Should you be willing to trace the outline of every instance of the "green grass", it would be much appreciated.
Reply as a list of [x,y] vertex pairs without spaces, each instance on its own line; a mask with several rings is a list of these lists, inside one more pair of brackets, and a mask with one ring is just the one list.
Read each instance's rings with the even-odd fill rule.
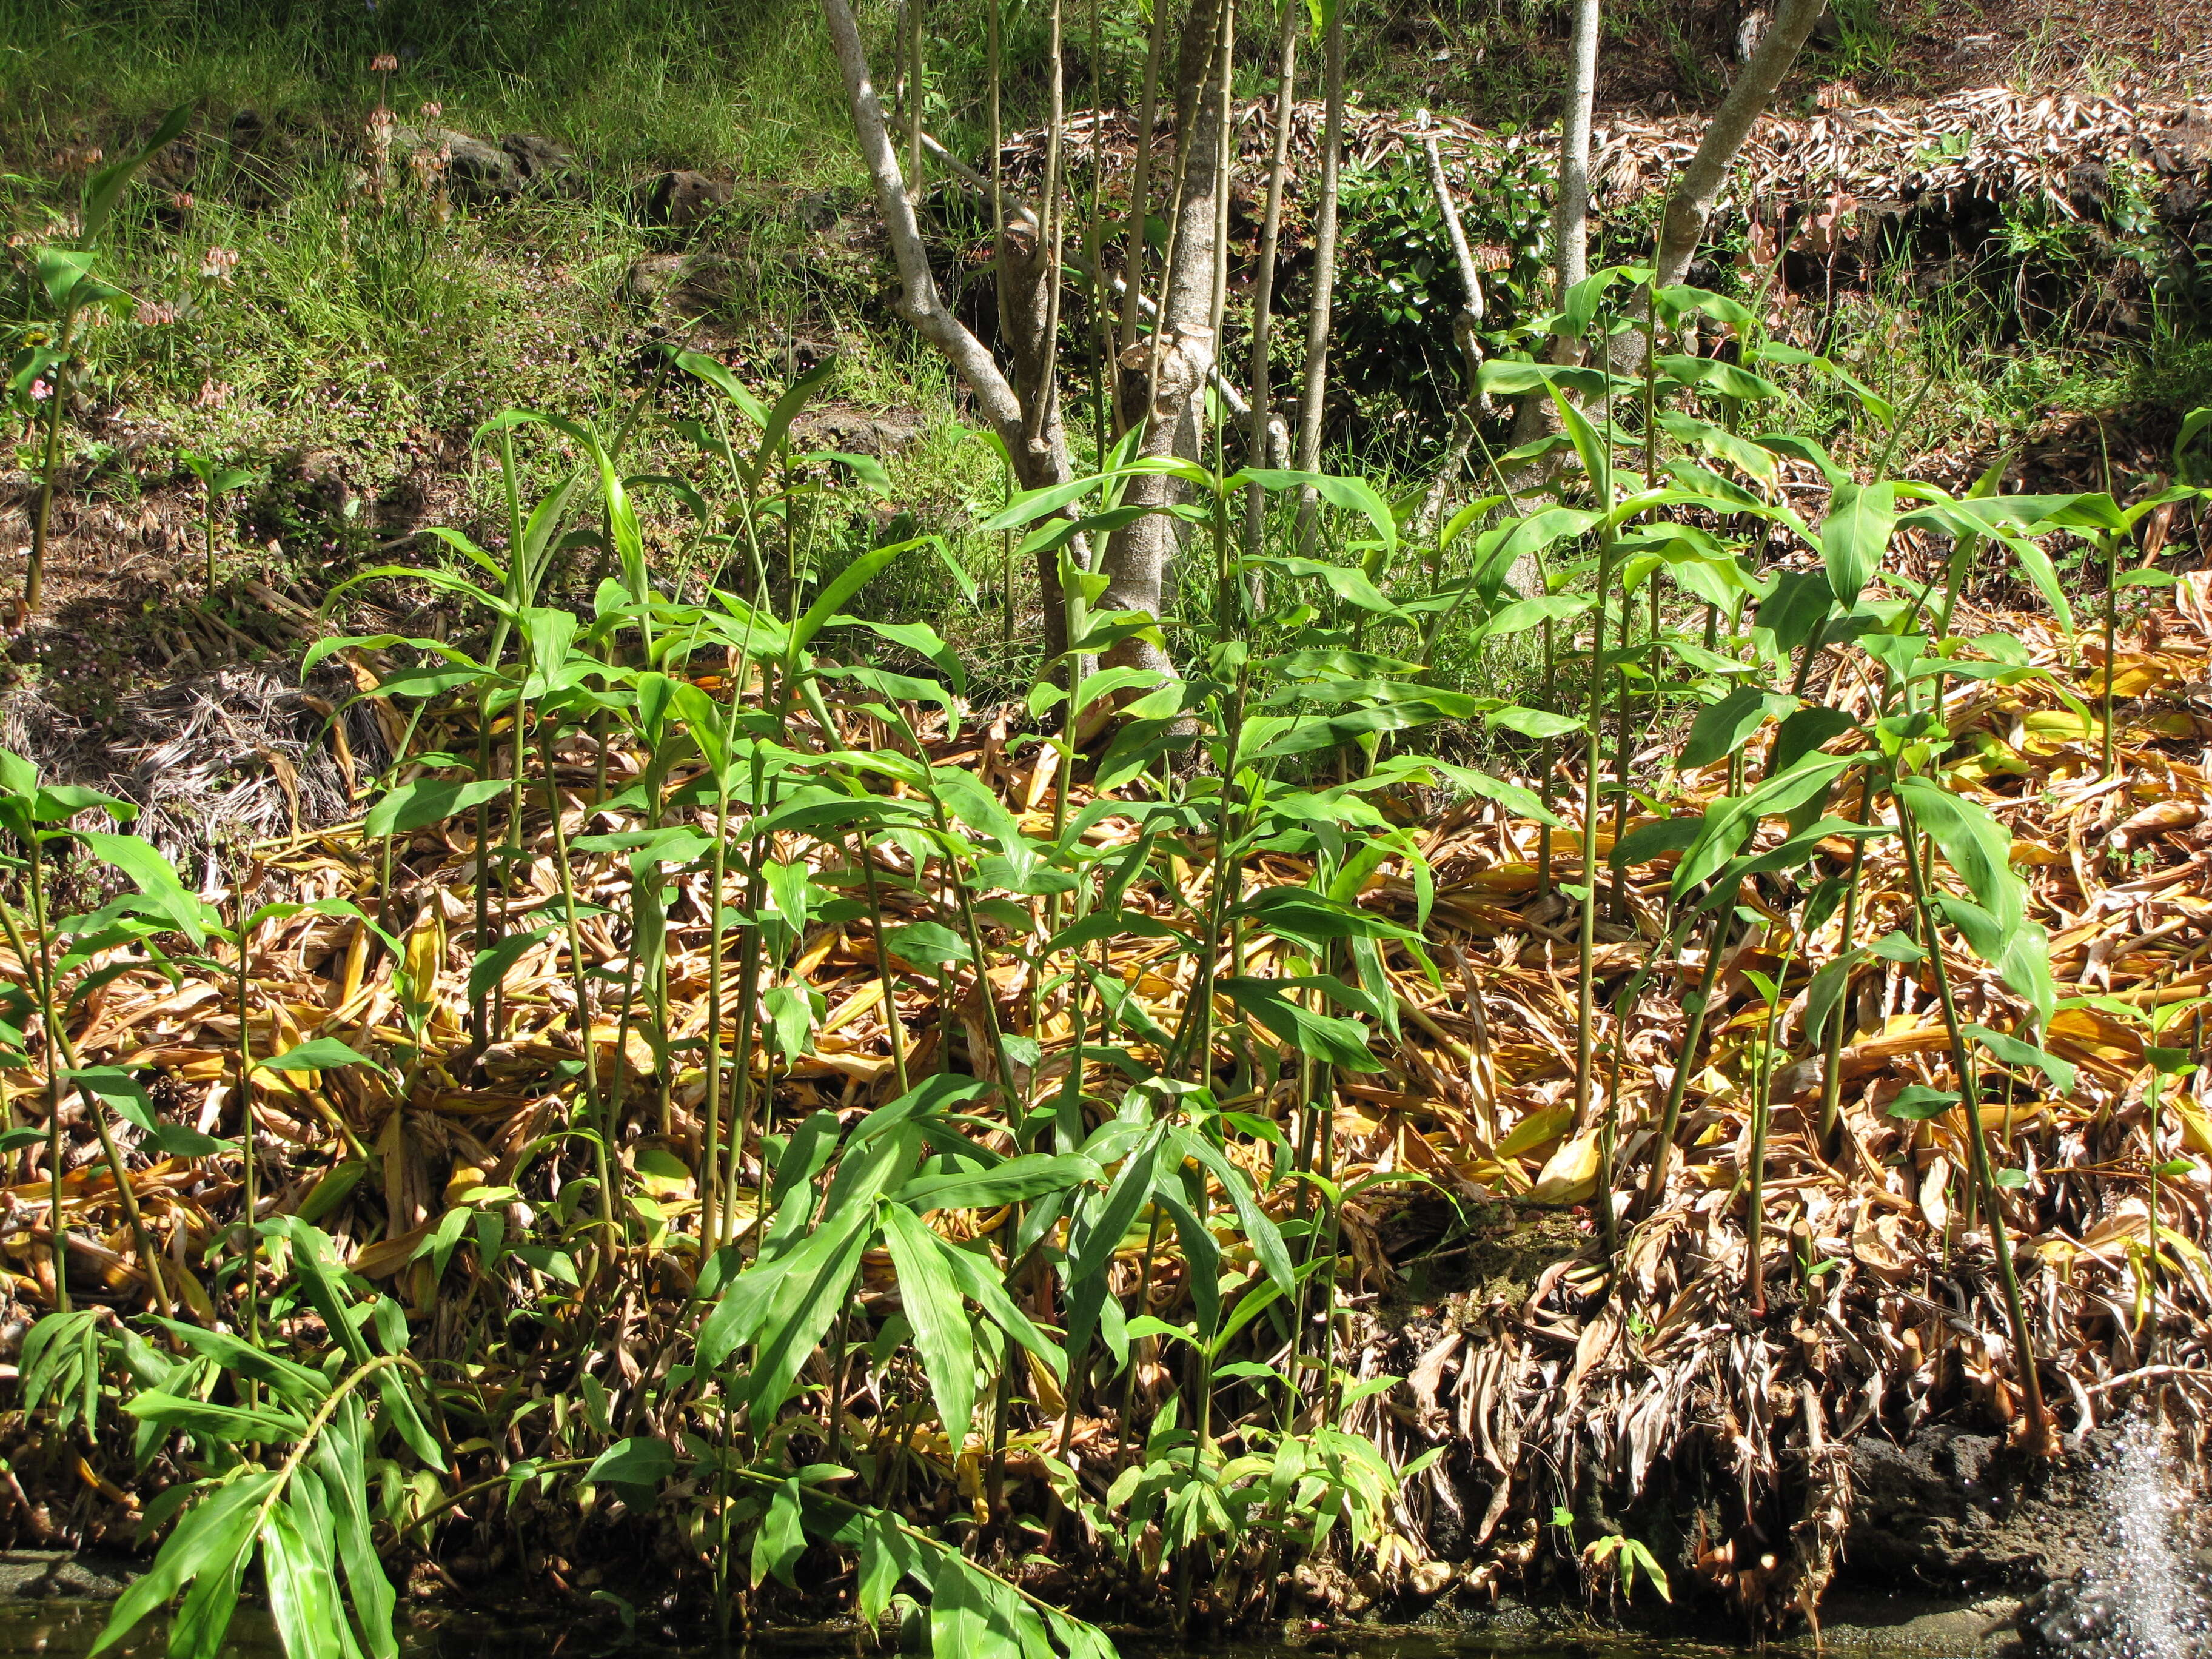
[[441,102],[448,123],[478,132],[534,131],[556,138],[610,167],[706,167],[800,185],[850,176],[849,145],[825,143],[844,131],[841,87],[813,8],[800,0],[757,0],[725,7],[647,4],[641,0],[494,0],[462,6],[423,0],[343,3],[309,0],[9,0],[0,7],[0,85],[8,100],[0,121],[10,147],[68,143],[97,133],[105,121],[197,98],[222,116],[250,106],[276,131],[316,132],[374,107],[383,78],[369,72],[375,55],[390,51],[401,60],[388,85],[392,106],[405,112],[426,99]]
[[[427,470],[442,481],[437,517],[488,525],[497,505],[465,439],[489,415],[514,406],[613,424],[645,386],[641,357],[661,318],[622,298],[623,277],[641,254],[690,247],[738,270],[730,296],[703,317],[704,338],[761,386],[781,380],[790,338],[831,341],[840,354],[830,399],[918,417],[923,435],[893,461],[890,504],[848,486],[822,495],[811,556],[826,569],[892,536],[942,533],[979,588],[964,599],[928,559],[903,565],[870,592],[881,613],[933,620],[975,666],[978,701],[1021,694],[1036,666],[1036,578],[1017,562],[1015,627],[1005,626],[1003,546],[972,528],[1001,498],[999,462],[966,432],[944,366],[889,314],[877,252],[808,231],[801,197],[859,201],[865,185],[814,0],[684,8],[633,0],[380,0],[376,5],[286,0],[0,0],[0,144],[18,181],[0,187],[0,219],[29,240],[47,236],[76,198],[70,153],[122,151],[164,106],[197,104],[191,139],[134,191],[118,225],[119,272],[138,299],[177,311],[174,323],[112,323],[93,340],[95,402],[139,435],[85,480],[113,500],[183,483],[173,457],[185,447],[257,465],[268,480],[257,511],[313,583],[336,579],[379,538],[379,499]],[[1987,296],[1966,283],[1926,293],[1894,271],[1843,302],[1832,337],[1850,368],[1900,403],[1935,376],[1902,452],[2011,442],[2054,406],[2085,410],[2203,402],[2212,362],[2182,319],[2160,349],[1992,335]],[[1438,64],[1424,29],[1362,32],[1351,77],[1370,106],[1416,102],[1542,118],[1557,20],[1540,7],[1447,5],[1431,29],[1453,54]],[[405,179],[379,204],[364,194],[365,117],[385,95],[404,120],[434,100],[443,125],[488,137],[533,131],[574,149],[586,168],[581,193],[441,214]],[[930,121],[957,149],[981,150],[982,0],[931,0]],[[734,179],[732,205],[696,234],[642,223],[635,185],[678,165]],[[1760,422],[1821,434],[1844,459],[1864,459],[1886,438],[1837,390],[1784,377],[1793,398]],[[284,479],[302,451],[342,454],[361,506],[354,520],[321,523]],[[1026,7],[1009,32],[1008,129],[1034,122],[1042,100],[1042,8]],[[1358,465],[1405,471],[1442,440],[1442,421],[1373,420]],[[1121,3],[1102,17],[1101,94],[1128,102],[1144,40]],[[1438,673],[1477,690],[1510,690],[1525,664],[1444,652]],[[1880,7],[1845,4],[1845,46],[1869,61],[1895,46]],[[1071,101],[1089,98],[1091,8],[1077,0],[1066,10]],[[638,471],[696,470],[696,453],[662,434],[635,458]],[[1341,361],[1412,361],[1407,351],[1373,352],[1347,316]],[[1686,67],[1703,48],[1669,14],[1669,50]],[[1650,14],[1627,8],[1609,26],[1632,41],[1649,33]],[[201,275],[210,248],[238,253],[227,282]],[[880,38],[873,69],[887,100],[897,76]],[[1426,184],[1408,175],[1407,222],[1422,221]],[[1380,255],[1352,248],[1347,295]],[[1255,53],[1273,27],[1256,12],[1242,27]],[[1630,212],[1606,227],[1616,241],[1644,228]],[[1423,325],[1419,345],[1449,358],[1442,331]],[[388,83],[368,66],[384,51],[401,59]],[[1211,575],[1185,562],[1194,596]]]

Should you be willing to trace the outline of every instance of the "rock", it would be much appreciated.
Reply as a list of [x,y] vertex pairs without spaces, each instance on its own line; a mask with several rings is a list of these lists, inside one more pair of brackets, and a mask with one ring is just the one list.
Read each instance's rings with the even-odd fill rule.
[[2048,1583],[2027,1600],[2017,1616],[2016,1628],[2022,1644],[2030,1654],[2066,1654],[2085,1659],[2126,1659],[2140,1651],[2118,1599],[2078,1575]]
[[466,203],[511,199],[520,193],[524,178],[514,159],[499,145],[449,128],[401,125],[393,128],[391,151],[394,161],[402,164],[425,152],[445,154],[448,185],[455,199]]
[[2212,112],[2202,106],[2186,107],[2175,115],[2153,142],[2151,159],[2155,170],[2168,175],[2191,172],[2212,161]]
[[10,1550],[0,1553],[0,1597],[27,1600],[112,1601],[121,1594],[138,1571],[125,1561],[62,1551]]
[[2065,188],[2069,205],[2085,220],[2101,221],[2112,194],[2109,170],[2102,164],[2094,161],[2084,161],[2069,167],[2065,177]]
[[920,416],[909,411],[893,411],[872,415],[848,410],[834,409],[813,412],[795,423],[793,437],[808,447],[865,455],[881,459],[899,454],[920,440],[925,428]]
[[622,298],[642,308],[665,307],[686,315],[700,316],[734,302],[752,271],[744,262],[718,255],[662,253],[644,255],[631,262],[621,284]]
[[1991,33],[1971,33],[1958,38],[1948,56],[1953,71],[1993,83],[2005,79],[2013,67],[2012,57],[2001,36]]
[[676,170],[659,174],[645,190],[642,208],[648,222],[676,228],[690,228],[704,222],[733,198],[734,185],[693,171]]
[[2089,1450],[2045,1465],[1991,1437],[1939,1425],[1899,1445],[1869,1434],[1851,1446],[1854,1498],[1843,1557],[1843,1575],[1859,1584],[1921,1585],[1953,1589],[1972,1585],[2036,1583],[2076,1571],[2100,1534],[2092,1467],[2103,1437],[2093,1434]]
[[393,129],[392,152],[398,162],[422,152],[443,150],[447,156],[447,179],[454,199],[471,204],[511,201],[523,194],[574,190],[581,184],[581,167],[572,153],[548,139],[533,135],[511,134],[495,143],[453,129],[403,125]]
[[538,135],[507,134],[500,140],[500,147],[512,161],[524,184],[535,192],[564,194],[580,194],[585,183],[585,170],[576,156],[566,148]]

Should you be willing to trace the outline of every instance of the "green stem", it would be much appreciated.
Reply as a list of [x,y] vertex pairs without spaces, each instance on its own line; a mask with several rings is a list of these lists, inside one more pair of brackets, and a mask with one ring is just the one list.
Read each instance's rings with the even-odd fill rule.
[[555,847],[555,863],[564,908],[587,1109],[596,1129],[592,1141],[605,1271],[616,1269],[618,1243],[610,1146],[616,1128],[600,1087],[582,937],[571,862],[558,791],[555,737],[550,735],[544,743],[544,781]]
[[2051,1425],[2042,1395],[2035,1346],[2027,1317],[2008,1233],[1992,1173],[1985,1127],[1980,1119],[1978,1077],[1973,1067],[1933,916],[1927,881],[1911,850],[1914,831],[1910,810],[1892,787],[1892,798],[1897,806],[1913,898],[1944,1018],[1966,1127],[1972,1178],[1985,1217],[2014,1339],[2027,1407],[2030,1436],[2037,1456],[2051,1455]]
[[1680,1042],[1676,1066],[1663,1106],[1642,1206],[1647,1213],[1657,1208],[1664,1195],[1673,1149],[1688,1080],[1698,1062],[1700,1044],[1718,978],[1729,912],[1728,902],[1717,904],[1706,935],[1705,960],[1697,991],[1685,1001],[1686,1025]]
[[57,342],[57,356],[49,369],[51,388],[39,496],[33,525],[33,536],[27,568],[24,604],[27,613],[35,614],[40,606],[43,584],[43,568],[59,457],[60,432],[65,397],[65,370],[79,307],[73,288],[64,306],[62,326]]

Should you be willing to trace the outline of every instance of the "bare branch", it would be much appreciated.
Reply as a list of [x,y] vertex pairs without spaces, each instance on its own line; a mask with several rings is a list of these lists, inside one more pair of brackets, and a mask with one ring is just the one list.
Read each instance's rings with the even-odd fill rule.
[[822,0],[822,8],[843,76],[863,160],[870,173],[902,284],[898,312],[951,363],[1012,453],[1023,446],[1023,413],[1018,398],[988,349],[944,307],[931,270],[913,203],[908,195],[899,161],[890,139],[880,101],[870,79],[863,46],[848,0]]

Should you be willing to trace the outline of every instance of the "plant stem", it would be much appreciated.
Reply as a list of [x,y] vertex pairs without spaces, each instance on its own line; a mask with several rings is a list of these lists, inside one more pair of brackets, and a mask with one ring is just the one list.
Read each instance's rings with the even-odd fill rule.
[[2045,1406],[2033,1336],[2028,1325],[2008,1232],[1993,1178],[1986,1133],[1979,1109],[1979,1089],[1936,927],[1926,878],[1911,851],[1914,832],[1911,811],[1893,790],[1913,900],[1946,1026],[1966,1123],[1973,1182],[1985,1216],[2013,1336],[2026,1402],[2029,1435],[2035,1455],[2052,1455],[2052,1428]]
[[36,614],[41,602],[45,553],[48,538],[59,450],[68,352],[76,322],[78,306],[74,289],[64,303],[62,326],[57,340],[57,356],[49,370],[51,388],[39,495],[34,516],[23,599],[26,614]]
[[1718,979],[1729,913],[1728,902],[1717,904],[1705,939],[1705,957],[1697,991],[1684,1002],[1686,1021],[1677,1059],[1677,1066],[1664,1103],[1642,1207],[1648,1212],[1656,1208],[1663,1199],[1672,1152],[1688,1079],[1697,1063],[1700,1043]]

